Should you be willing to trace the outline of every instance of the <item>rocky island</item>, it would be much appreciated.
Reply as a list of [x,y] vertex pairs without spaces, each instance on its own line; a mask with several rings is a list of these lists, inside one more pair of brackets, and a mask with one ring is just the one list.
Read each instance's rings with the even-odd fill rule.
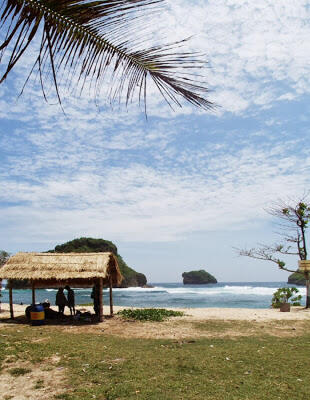
[[185,272],[182,274],[183,280],[183,284],[206,284],[217,283],[217,281],[215,277],[209,273],[204,270],[197,270],[195,271]]
[[306,284],[306,280],[304,275],[300,273],[296,272],[294,273],[292,273],[288,278],[288,284],[292,284],[301,286],[305,286]]

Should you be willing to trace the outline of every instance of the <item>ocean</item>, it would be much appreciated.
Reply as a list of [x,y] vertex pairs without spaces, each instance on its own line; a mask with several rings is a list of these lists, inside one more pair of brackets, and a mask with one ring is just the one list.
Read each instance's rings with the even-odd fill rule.
[[[150,283],[154,288],[135,288],[113,289],[113,301],[115,306],[140,307],[155,307],[159,308],[168,307],[174,307],[184,308],[188,307],[197,308],[217,307],[224,308],[269,308],[271,303],[272,294],[280,287],[292,287],[284,282],[221,282],[216,284],[202,285],[183,285],[183,283]],[[16,304],[31,304],[31,290],[27,290],[13,290],[13,302]],[[37,302],[41,302],[47,299],[53,304],[55,304],[56,289],[38,289],[36,292],[36,298]],[[90,296],[92,289],[75,289],[76,304],[84,304],[93,302]],[[8,289],[2,289],[2,296],[1,301],[5,303],[9,302]],[[109,304],[109,294],[107,289],[104,289],[104,304]],[[298,289],[303,296],[302,305],[305,305],[305,297],[306,291],[304,287]]]

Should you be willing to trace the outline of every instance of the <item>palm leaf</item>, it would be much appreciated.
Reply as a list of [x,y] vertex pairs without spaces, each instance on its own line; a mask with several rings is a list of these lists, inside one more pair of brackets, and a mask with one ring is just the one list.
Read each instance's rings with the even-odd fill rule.
[[146,88],[148,79],[152,80],[168,103],[181,105],[180,98],[184,99],[196,106],[206,109],[212,108],[212,103],[206,99],[208,88],[197,80],[197,69],[205,68],[206,62],[200,55],[180,51],[184,44],[184,40],[167,45],[142,48],[143,38],[142,34],[145,27],[141,21],[147,10],[150,14],[162,0],[110,0],[100,1],[78,0],[5,0],[0,10],[0,26],[4,39],[0,47],[0,62],[6,50],[9,54],[5,66],[6,70],[0,78],[0,83],[4,82],[8,75],[37,36],[41,35],[41,43],[31,73],[36,66],[39,71],[42,87],[44,93],[44,82],[51,78],[60,103],[61,102],[58,88],[61,81],[67,89],[78,82],[82,91],[86,82],[90,82],[96,93],[101,89],[104,79],[109,79],[110,90],[109,94],[111,101],[118,100],[124,95],[128,104],[136,94],[146,102]]

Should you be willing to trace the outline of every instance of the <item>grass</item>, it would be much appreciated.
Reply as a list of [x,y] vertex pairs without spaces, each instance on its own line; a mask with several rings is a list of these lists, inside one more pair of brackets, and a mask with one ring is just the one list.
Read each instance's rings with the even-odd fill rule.
[[[194,341],[179,342],[172,340],[129,339],[95,333],[80,333],[74,334],[55,327],[48,326],[32,328],[27,326],[2,328],[0,332],[8,335],[1,338],[0,349],[1,373],[5,372],[8,365],[12,371],[12,363],[6,365],[6,358],[14,359],[18,362],[28,362],[41,365],[57,354],[59,360],[55,367],[63,367],[68,389],[65,393],[56,395],[54,399],[73,400],[95,399],[104,400],[235,400],[283,400],[287,399],[302,400],[307,399],[310,392],[310,371],[309,366],[310,342],[310,321],[306,321],[301,336],[280,338],[260,333],[255,336],[194,339]],[[216,321],[216,330],[225,329],[227,324]],[[235,326],[238,330],[242,328],[242,321]],[[249,327],[247,322],[243,329],[247,331]],[[231,322],[231,329],[235,325]]]
[[42,379],[38,379],[35,384],[34,387],[34,389],[42,389],[44,386],[44,381]]
[[118,312],[118,314],[127,319],[132,319],[142,321],[155,321],[160,322],[171,317],[182,316],[185,314],[182,312],[164,309],[156,309],[152,308],[148,309],[144,308],[146,309],[125,309]]
[[31,372],[31,369],[18,367],[17,368],[13,368],[8,370],[8,373],[13,376],[16,377],[27,374]]

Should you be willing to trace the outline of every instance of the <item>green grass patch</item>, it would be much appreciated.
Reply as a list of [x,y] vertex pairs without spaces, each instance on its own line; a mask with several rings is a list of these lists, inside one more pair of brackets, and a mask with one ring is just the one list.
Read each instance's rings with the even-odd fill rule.
[[64,393],[60,394],[58,394],[54,396],[54,399],[61,400],[69,400],[72,398],[68,395],[70,394]]
[[142,321],[156,321],[160,322],[171,317],[183,316],[185,314],[182,312],[164,309],[155,309],[151,308],[149,309],[125,309],[118,312],[118,314],[127,319],[132,319]]
[[13,368],[8,370],[8,373],[13,376],[16,377],[21,376],[27,374],[31,372],[31,369],[25,368],[20,368],[16,367],[18,368]]
[[[286,399],[305,400],[310,396],[310,371],[309,366],[310,342],[310,322],[306,321],[301,335],[294,337],[277,337],[266,335],[263,331],[255,336],[194,339],[181,342],[175,340],[127,339],[96,332],[72,333],[52,326],[32,327],[3,327],[0,332],[5,334],[0,343],[0,355],[3,360],[16,355],[16,362],[26,361],[35,365],[49,365],[53,356],[57,355],[57,367],[63,367],[63,378],[66,382],[65,393],[56,395],[54,399],[73,400],[96,399],[101,400],[272,400]],[[218,321],[216,325],[218,330],[225,329],[227,325]],[[36,341],[53,336],[54,340]],[[233,328],[235,323],[230,322],[229,326]],[[238,323],[235,328],[241,328]]]

